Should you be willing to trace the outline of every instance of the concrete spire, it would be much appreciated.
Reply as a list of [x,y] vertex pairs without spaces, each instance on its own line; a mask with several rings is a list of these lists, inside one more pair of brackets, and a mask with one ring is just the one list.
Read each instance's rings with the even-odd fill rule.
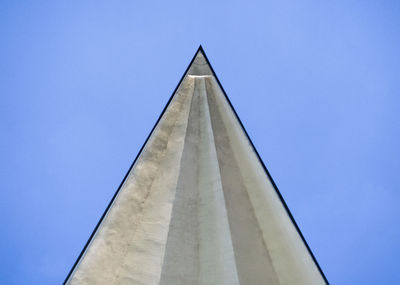
[[297,284],[328,284],[312,255],[285,204],[236,115],[217,79],[203,51],[200,47],[171,99],[152,132],[64,283],[73,285],[100,284],[156,284],[169,285],[212,284],[218,285],[251,284]]

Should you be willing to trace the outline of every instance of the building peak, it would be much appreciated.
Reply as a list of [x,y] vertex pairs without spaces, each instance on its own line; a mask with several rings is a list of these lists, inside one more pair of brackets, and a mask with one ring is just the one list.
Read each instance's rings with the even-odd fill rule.
[[200,46],[196,52],[196,53],[189,67],[189,69],[187,73],[189,75],[212,75],[213,73],[207,58],[206,57],[203,48]]
[[63,284],[76,285],[107,284],[113,285],[122,284],[164,285],[171,284],[219,284],[322,285],[328,283],[306,243],[287,207],[215,75],[203,50],[200,46],[178,86],[114,196]]

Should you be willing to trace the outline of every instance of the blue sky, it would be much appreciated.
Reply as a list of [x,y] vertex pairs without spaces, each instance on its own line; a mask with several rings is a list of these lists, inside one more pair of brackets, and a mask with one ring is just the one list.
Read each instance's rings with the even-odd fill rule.
[[202,44],[218,76],[248,132],[286,201],[318,261],[331,284],[400,284],[398,265],[400,233],[400,174],[399,146],[400,132],[400,2],[396,1],[172,1],[1,1],[0,6],[0,253],[0,284],[61,284],[136,155],[198,46]]

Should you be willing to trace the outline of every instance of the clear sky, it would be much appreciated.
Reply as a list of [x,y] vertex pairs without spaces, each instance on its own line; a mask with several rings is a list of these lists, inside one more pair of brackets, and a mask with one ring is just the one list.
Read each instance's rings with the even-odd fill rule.
[[218,76],[323,270],[331,284],[400,284],[399,256],[400,252],[400,150],[400,1],[287,1],[81,1],[3,1],[0,6],[0,284],[61,284],[83,247],[198,47],[201,43]]

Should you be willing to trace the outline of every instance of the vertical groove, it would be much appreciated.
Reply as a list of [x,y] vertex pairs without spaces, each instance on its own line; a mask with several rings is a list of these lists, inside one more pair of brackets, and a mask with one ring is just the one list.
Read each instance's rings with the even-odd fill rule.
[[215,135],[216,150],[218,158],[219,167],[228,216],[232,237],[233,246],[235,254],[239,279],[242,284],[279,284],[272,262],[264,242],[260,228],[247,192],[246,186],[243,180],[242,174],[238,166],[226,128],[219,112],[217,102],[215,97],[219,95],[215,91],[211,86],[211,77],[207,82],[207,91],[213,131]]
[[[224,95],[220,86],[215,79],[210,80],[209,86],[215,94],[215,103],[210,105],[216,106],[216,113],[221,118],[212,122],[220,122],[225,126],[226,132],[216,131],[219,135],[224,132],[232,150],[223,160],[226,165],[221,167],[222,178],[224,169],[229,168],[229,157],[236,161],[235,167],[242,177],[229,187],[231,189],[227,192],[231,194],[237,185],[241,183],[246,187],[242,189],[246,192],[248,201],[252,211],[259,235],[268,254],[270,264],[272,261],[272,269],[280,284],[297,284],[301,285],[322,284],[326,283],[314,261],[295,225],[278,194],[272,181],[267,174],[256,152],[241,126],[232,108]],[[232,212],[227,199],[228,216],[236,211],[242,203],[236,202]],[[243,265],[251,264],[248,259],[244,258]],[[239,276],[241,276],[242,268],[238,260]],[[230,173],[225,181],[231,182],[229,178],[236,175]],[[253,284],[266,284],[260,281],[260,283],[246,282]],[[236,239],[232,228],[234,244]],[[217,144],[221,147],[221,141]],[[256,247],[255,243],[252,248]]]
[[[197,200],[198,190],[196,186],[197,165],[196,161],[198,136],[199,136],[198,115],[199,109],[198,96],[193,96],[194,92],[193,87],[191,105],[189,113],[187,128],[181,161],[178,180],[171,217],[161,276],[160,285],[194,285],[198,284],[198,239],[197,216]],[[186,80],[195,80],[190,77]]]
[[[169,229],[165,226],[168,222],[168,213],[172,207],[167,203],[169,196],[175,191],[178,173],[174,171],[164,174],[161,178],[158,174],[159,169],[179,164],[181,154],[180,149],[180,137],[184,138],[186,129],[185,120],[187,119],[190,102],[186,91],[193,88],[188,82],[183,82],[177,93],[146,146],[129,174],[111,207],[78,265],[68,281],[71,284],[97,284],[101,283],[114,284],[121,282],[135,282],[135,284],[145,284],[149,280],[159,279],[158,272],[162,270],[158,264],[162,262],[164,233]],[[136,263],[138,258],[140,259],[140,266]]]
[[[138,225],[134,235],[130,238],[130,244],[123,261],[116,274],[116,284],[158,284],[160,279],[163,260],[171,216],[173,201],[176,191],[176,186],[178,182],[179,171],[189,115],[192,96],[190,91],[193,90],[193,81],[187,80],[182,82],[182,85],[186,87],[182,93],[177,94],[177,100],[183,100],[181,105],[178,109],[171,104],[171,111],[175,113],[176,119],[171,133],[166,141],[167,147],[164,155],[156,162],[158,166],[153,183],[146,199],[142,202],[143,206],[143,212],[136,222]],[[172,171],[163,171],[168,168]]]
[[198,177],[199,197],[198,208],[199,230],[199,257],[200,261],[199,278],[199,284],[225,284],[230,285],[239,284],[233,251],[230,231],[227,216],[216,152],[214,138],[211,126],[211,122],[204,77],[196,77],[195,86],[195,96],[199,97],[200,114],[199,112],[200,135],[198,159]]

